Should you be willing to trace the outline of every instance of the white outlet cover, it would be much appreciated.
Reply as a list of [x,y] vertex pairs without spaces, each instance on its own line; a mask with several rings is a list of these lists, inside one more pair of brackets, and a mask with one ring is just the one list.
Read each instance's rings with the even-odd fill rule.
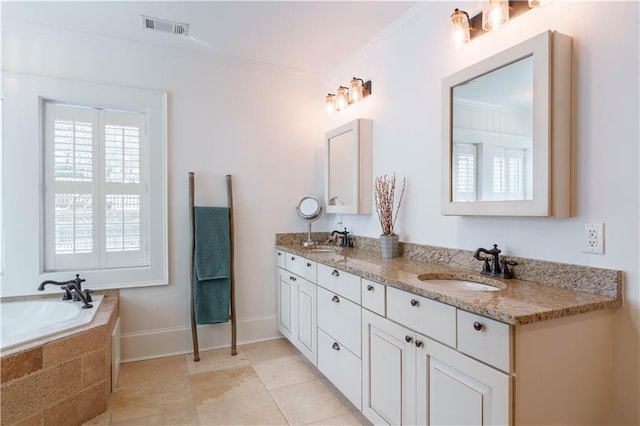
[[604,223],[583,223],[583,252],[587,253],[600,254],[604,254]]

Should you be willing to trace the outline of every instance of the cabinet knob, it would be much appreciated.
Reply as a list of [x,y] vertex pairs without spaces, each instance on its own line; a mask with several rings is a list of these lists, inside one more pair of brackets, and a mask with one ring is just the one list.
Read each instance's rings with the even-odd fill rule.
[[278,251],[277,256],[281,256],[282,254],[283,253],[279,252]]
[[311,267],[311,263],[309,262],[307,262],[306,266],[309,267]]
[[337,351],[340,350],[340,347],[338,343],[336,342],[334,342],[332,346],[333,349]]
[[413,338],[411,336],[407,335],[405,336],[405,340],[407,343],[411,343],[413,340]]
[[334,302],[339,303],[340,301],[339,297],[336,295],[334,295],[331,300]]
[[473,328],[477,331],[483,330],[484,326],[482,323],[476,321],[476,322],[473,323]]
[[374,287],[373,286],[369,284],[368,286],[367,284],[367,290],[369,291],[373,291],[374,289]]
[[332,276],[338,277],[340,274],[338,270],[334,269],[332,272]]
[[296,281],[296,278],[294,276],[290,276],[289,279],[292,281]]
[[291,258],[292,261],[295,261],[296,259],[293,255]]
[[418,300],[414,299],[411,299],[410,304],[411,302],[411,306],[415,306],[414,307],[419,305],[419,304]]
[[419,340],[416,340],[415,342],[415,346],[419,348],[423,346],[423,342]]

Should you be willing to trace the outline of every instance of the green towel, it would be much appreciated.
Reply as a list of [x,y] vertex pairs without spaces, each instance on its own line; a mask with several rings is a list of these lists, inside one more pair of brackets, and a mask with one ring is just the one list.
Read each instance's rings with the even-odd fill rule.
[[194,296],[195,318],[197,324],[211,324],[227,322],[229,318],[231,284],[230,279],[230,259],[231,249],[230,244],[229,209],[222,207],[199,207],[195,206],[195,223],[194,284]]

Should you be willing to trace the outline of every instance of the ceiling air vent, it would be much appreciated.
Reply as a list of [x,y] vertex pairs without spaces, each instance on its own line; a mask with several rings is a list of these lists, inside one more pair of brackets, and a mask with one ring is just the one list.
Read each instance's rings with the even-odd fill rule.
[[143,28],[176,34],[176,35],[187,36],[188,29],[188,25],[182,23],[174,22],[157,18],[141,15]]

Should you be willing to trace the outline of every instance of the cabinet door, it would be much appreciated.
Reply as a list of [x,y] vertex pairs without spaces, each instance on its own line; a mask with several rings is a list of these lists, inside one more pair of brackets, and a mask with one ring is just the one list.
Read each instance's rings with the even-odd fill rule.
[[441,344],[419,335],[416,339],[417,377],[417,423],[436,425],[510,425],[510,376],[493,368],[480,363]]
[[293,303],[295,295],[295,285],[296,277],[292,274],[278,267],[277,309],[278,307],[278,329],[287,339],[293,342],[294,337],[294,320]]
[[414,336],[413,332],[390,321],[367,311],[363,311],[363,327],[362,331],[363,343],[363,413],[373,424],[388,424],[392,425],[415,424],[415,359]]
[[316,285],[304,279],[298,278],[297,281],[296,298],[294,304],[296,308],[297,316],[294,337],[295,335],[294,345],[315,365],[317,365],[317,338],[316,289]]

